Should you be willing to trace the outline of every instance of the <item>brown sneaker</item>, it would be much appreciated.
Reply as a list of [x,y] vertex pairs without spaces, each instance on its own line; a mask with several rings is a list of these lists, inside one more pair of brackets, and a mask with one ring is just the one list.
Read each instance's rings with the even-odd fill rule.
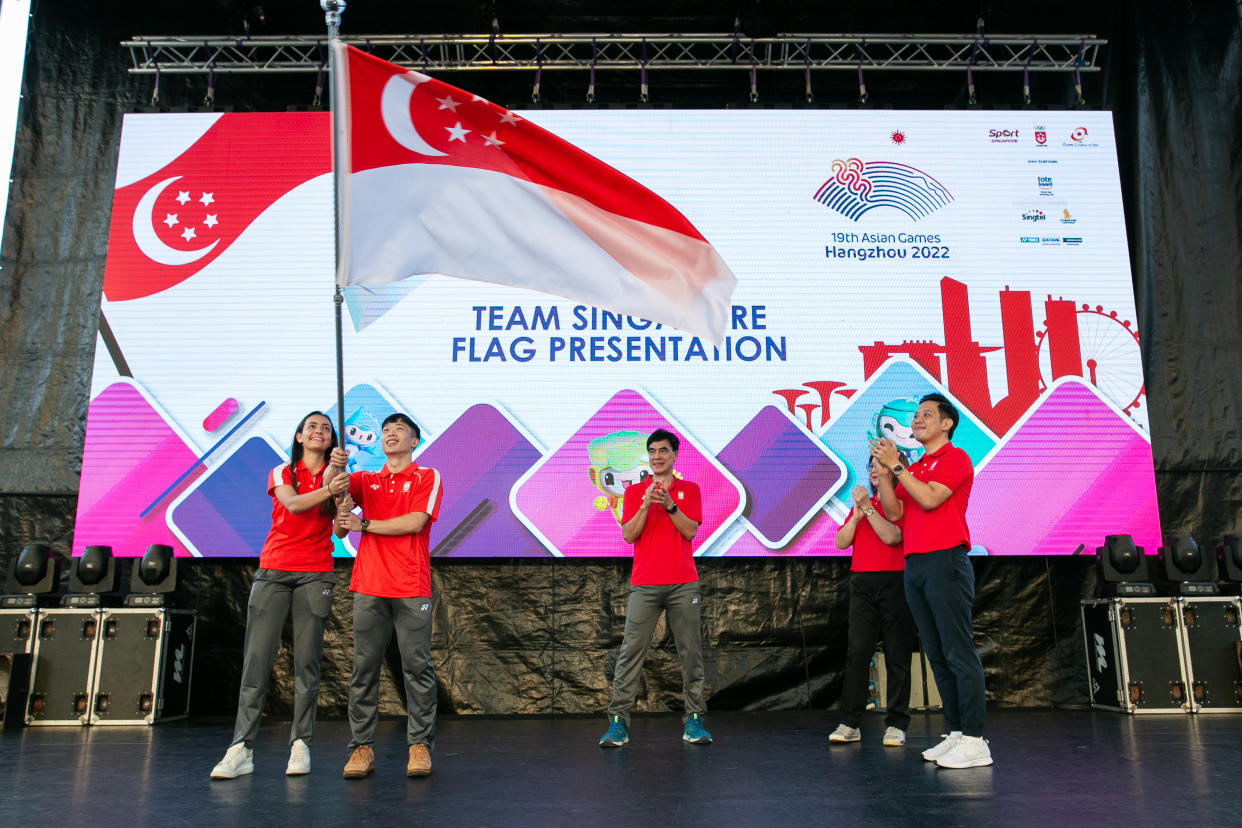
[[343,777],[349,779],[356,779],[363,778],[371,774],[374,769],[374,751],[369,745],[361,745],[354,749],[344,767]]
[[416,744],[409,747],[409,755],[406,772],[407,777],[428,776],[431,772],[432,763],[427,744]]

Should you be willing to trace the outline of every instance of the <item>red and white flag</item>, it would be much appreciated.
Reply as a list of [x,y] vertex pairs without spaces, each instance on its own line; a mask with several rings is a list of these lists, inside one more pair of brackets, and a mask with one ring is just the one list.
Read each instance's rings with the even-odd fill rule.
[[663,323],[718,341],[726,329],[735,277],[711,245],[678,210],[650,190],[583,151],[521,117],[479,97],[338,43],[336,52],[338,175],[341,209],[338,283],[343,285],[390,283],[410,276],[431,273],[529,288]]
[[[153,295],[191,278],[226,251],[259,215],[290,190],[330,170],[330,155],[323,141],[323,116],[319,113],[284,114],[280,116],[224,113],[191,145],[159,169],[115,190],[103,287],[104,296],[110,301],[125,301]],[[273,161],[279,151],[279,164]]]

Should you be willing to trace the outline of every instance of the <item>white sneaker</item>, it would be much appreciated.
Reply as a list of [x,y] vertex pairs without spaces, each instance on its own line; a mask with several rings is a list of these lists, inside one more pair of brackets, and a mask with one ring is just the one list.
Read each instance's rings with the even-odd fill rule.
[[847,743],[860,741],[861,737],[859,729],[850,727],[844,724],[839,724],[835,730],[829,736],[830,743]]
[[232,779],[242,775],[252,774],[253,770],[253,751],[242,743],[238,743],[229,747],[224,757],[213,769],[211,773],[211,778],[220,780],[227,779]]
[[289,776],[304,775],[310,773],[311,765],[308,743],[299,738],[292,743],[291,750],[285,773]]
[[884,733],[882,742],[884,746],[893,747],[900,747],[905,745],[906,739],[905,732],[895,727],[888,727]]
[[933,747],[923,751],[922,756],[925,761],[936,761],[942,756],[954,748],[963,735],[961,731],[952,731],[939,743]]
[[993,761],[988,744],[982,737],[963,736],[958,742],[953,749],[942,755],[937,760],[937,765],[943,768],[967,768],[991,765]]

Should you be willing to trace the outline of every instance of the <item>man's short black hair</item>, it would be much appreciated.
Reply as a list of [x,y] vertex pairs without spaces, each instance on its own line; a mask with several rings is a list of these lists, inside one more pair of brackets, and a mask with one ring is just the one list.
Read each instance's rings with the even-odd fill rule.
[[395,412],[385,418],[381,425],[381,428],[391,423],[398,422],[407,425],[412,431],[416,443],[421,441],[421,433],[419,428],[410,417],[403,413],[399,412]]
[[680,440],[676,435],[665,429],[661,428],[655,430],[648,438],[646,442],[647,449],[650,449],[653,443],[663,440],[668,442],[670,446],[675,453],[679,451]]
[[949,419],[953,422],[948,434],[948,439],[951,441],[956,428],[960,419],[960,414],[958,410],[944,395],[937,393],[930,393],[923,396],[920,400],[920,404],[927,402],[933,402],[937,404],[940,414],[941,419]]

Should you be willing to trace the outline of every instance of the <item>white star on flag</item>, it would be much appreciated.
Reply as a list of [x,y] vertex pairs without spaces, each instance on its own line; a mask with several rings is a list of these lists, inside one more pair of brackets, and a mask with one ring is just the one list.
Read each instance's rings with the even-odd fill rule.
[[435,99],[439,104],[438,110],[443,110],[447,109],[455,113],[456,113],[456,107],[460,105],[461,102],[455,101],[449,94],[444,97]]
[[180,191],[176,199],[176,200],[183,205],[187,203],[191,199],[189,191]]
[[459,120],[454,127],[444,127],[450,134],[449,141],[459,141],[465,144],[465,136],[471,132],[471,130],[463,128],[461,123]]
[[501,116],[499,123],[515,125],[522,119],[511,111],[506,110]]
[[208,193],[204,192],[199,200],[204,206],[207,206],[214,202],[214,198],[213,193]]
[[497,146],[495,147],[503,146],[504,142],[497,138],[495,129],[490,135],[484,137],[485,145],[488,146]]
[[217,214],[207,214],[204,223],[208,228],[212,228],[218,223]]
[[186,227],[182,234],[180,234],[183,239],[188,242],[196,237],[196,231],[190,227]]
[[163,223],[165,223],[167,227],[171,228],[178,223],[178,214],[166,214],[166,217]]

